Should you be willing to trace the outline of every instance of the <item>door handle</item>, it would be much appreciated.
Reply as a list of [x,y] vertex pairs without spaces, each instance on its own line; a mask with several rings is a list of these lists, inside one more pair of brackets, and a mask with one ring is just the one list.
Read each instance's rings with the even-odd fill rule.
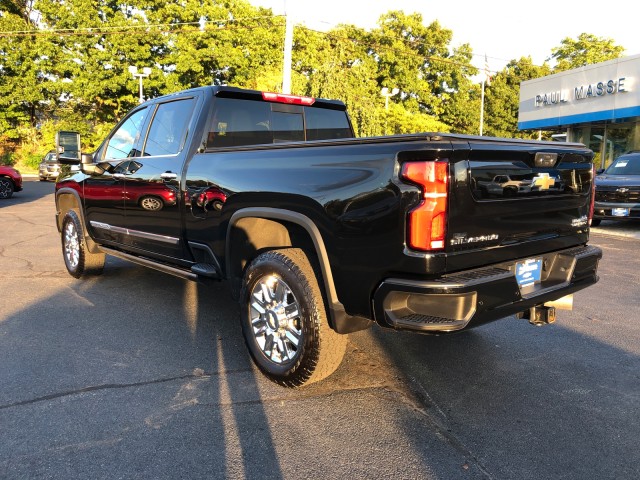
[[173,180],[177,179],[177,175],[176,173],[167,171],[160,174],[160,178],[163,180],[167,181],[168,180]]

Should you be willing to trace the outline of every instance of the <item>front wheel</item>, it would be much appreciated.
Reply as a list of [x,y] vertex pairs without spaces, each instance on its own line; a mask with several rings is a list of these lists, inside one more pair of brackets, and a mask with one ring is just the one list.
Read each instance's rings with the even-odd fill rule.
[[591,226],[596,227],[600,225],[601,221],[601,219],[599,218],[592,218],[591,225]]
[[80,278],[84,275],[98,275],[102,273],[105,261],[105,253],[91,253],[87,247],[84,237],[82,224],[77,214],[74,210],[70,210],[65,216],[63,220],[61,235],[62,249],[63,256],[66,268],[69,274],[76,278]]
[[326,309],[315,272],[304,252],[299,249],[272,250],[260,255],[246,268],[241,296],[241,319],[244,338],[253,359],[262,372],[273,381],[286,387],[296,387],[322,380],[334,372],[340,364],[346,350],[347,336],[336,333],[328,324]]

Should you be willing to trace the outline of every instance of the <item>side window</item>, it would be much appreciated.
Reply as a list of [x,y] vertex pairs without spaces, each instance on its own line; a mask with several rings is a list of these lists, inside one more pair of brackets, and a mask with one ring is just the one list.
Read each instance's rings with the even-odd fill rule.
[[270,105],[265,102],[237,99],[217,98],[215,101],[213,117],[209,128],[206,147],[211,148],[263,144],[273,142],[273,135],[271,131],[271,114]]
[[107,145],[105,158],[106,160],[115,159],[121,159],[138,156],[139,152],[136,152],[134,149],[140,137],[141,129],[147,110],[141,109],[131,114],[118,128],[111,136]]
[[189,99],[179,100],[161,104],[156,109],[144,147],[144,156],[176,155],[182,148],[186,139],[187,132],[195,103],[194,97]]
[[301,113],[295,113],[275,112],[272,112],[272,127],[274,139],[274,142],[305,141],[304,134],[303,117]]
[[307,134],[307,140],[322,140],[346,138],[351,138],[353,135],[347,117],[346,112],[338,110],[333,110],[321,108],[312,108],[306,107],[305,114]]

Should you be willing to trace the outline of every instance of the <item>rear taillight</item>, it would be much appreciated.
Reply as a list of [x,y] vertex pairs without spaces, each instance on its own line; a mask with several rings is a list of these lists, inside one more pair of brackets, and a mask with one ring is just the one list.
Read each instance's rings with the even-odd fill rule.
[[595,199],[596,191],[595,193],[596,184],[595,180],[596,174],[596,169],[595,165],[593,165],[592,170],[592,179],[591,190],[590,203],[588,219],[589,226],[591,226],[592,221],[594,213],[594,207]]
[[410,249],[428,251],[445,249],[445,242],[447,221],[448,187],[448,161],[424,161],[422,162],[407,162],[402,165],[402,178],[420,186],[421,190],[422,200],[420,204],[408,213],[408,241]]
[[307,106],[313,105],[315,98],[285,94],[266,92],[262,92],[262,96],[264,100],[274,102]]

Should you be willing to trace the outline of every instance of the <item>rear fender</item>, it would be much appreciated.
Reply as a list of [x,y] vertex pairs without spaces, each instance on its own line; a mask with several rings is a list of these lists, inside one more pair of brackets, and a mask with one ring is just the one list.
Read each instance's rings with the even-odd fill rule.
[[307,217],[297,212],[266,207],[257,207],[239,210],[231,217],[226,240],[226,274],[231,283],[233,295],[237,298],[239,293],[245,268],[254,257],[263,251],[281,248],[301,248],[316,257],[309,260],[315,265],[320,276],[319,283],[323,288],[323,292],[329,313],[331,327],[339,333],[349,333],[367,328],[372,324],[371,320],[361,317],[348,315],[339,299],[335,288],[331,266],[323,239],[316,225]]

